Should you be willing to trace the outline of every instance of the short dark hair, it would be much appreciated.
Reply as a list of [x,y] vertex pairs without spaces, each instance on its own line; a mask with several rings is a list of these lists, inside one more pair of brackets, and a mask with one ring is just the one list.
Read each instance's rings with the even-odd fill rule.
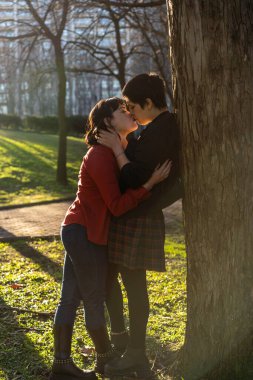
[[124,100],[120,98],[116,97],[105,99],[100,100],[92,109],[89,115],[87,125],[87,131],[85,135],[85,142],[90,146],[97,144],[97,140],[99,133],[99,131],[104,130],[108,130],[108,126],[105,124],[104,119],[107,118],[112,118],[112,113],[118,109],[120,105],[125,104]]
[[127,82],[122,91],[123,96],[125,96],[134,103],[138,103],[143,109],[147,98],[151,99],[154,104],[157,108],[161,109],[167,106],[166,102],[165,89],[165,85],[163,80],[158,74],[154,73],[144,73],[136,76]]

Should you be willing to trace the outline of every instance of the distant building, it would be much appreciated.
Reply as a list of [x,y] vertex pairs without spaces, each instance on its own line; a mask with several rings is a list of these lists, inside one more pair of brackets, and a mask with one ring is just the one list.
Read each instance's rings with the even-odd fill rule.
[[[8,40],[0,39],[0,113],[18,114],[22,116],[27,114],[40,115],[52,115],[56,114],[57,104],[57,79],[54,67],[54,53],[50,41],[46,40],[37,43],[30,55],[25,67],[23,61],[28,50],[27,42],[25,39],[12,41]],[[113,78],[107,77],[103,77],[90,73],[67,73],[67,85],[66,108],[68,114],[87,114],[92,106],[102,97],[107,97],[120,94],[120,88],[118,82]],[[3,36],[13,37],[26,32],[25,27],[25,23],[31,24],[32,18],[25,2],[21,0],[0,0],[0,35]],[[71,19],[67,29],[64,33],[63,38],[67,41],[75,37],[78,33],[82,33],[88,22],[90,22],[87,12],[76,14]],[[66,66],[70,65],[75,62],[87,59],[87,54],[83,51],[72,49],[71,53],[66,55]],[[104,44],[113,43],[105,38]]]
[[[39,39],[34,45],[33,49],[29,52],[30,40],[24,38],[20,40],[8,40],[0,39],[0,113],[17,114],[21,116],[28,115],[55,115],[57,111],[57,78],[55,69],[53,48],[49,40]],[[99,10],[100,15],[94,14],[94,10],[73,8],[63,38],[66,45],[65,64],[66,68],[80,67],[84,61],[92,70],[97,64],[94,58],[78,46],[69,45],[70,41],[86,32],[86,28],[89,27],[91,42],[102,36],[100,47],[116,50],[116,39],[110,31],[111,25],[107,18],[103,16],[103,9]],[[83,72],[79,73],[74,71],[67,71],[66,113],[70,115],[75,114],[87,115],[91,108],[99,99],[117,95],[120,95],[120,83],[115,77],[107,75],[100,75],[90,72]],[[21,0],[0,0],[0,36],[14,37],[27,32],[27,26],[34,22],[25,2]],[[127,79],[134,74],[152,69],[152,57],[137,55],[128,60],[127,73]],[[144,42],[141,34],[124,26],[121,31],[123,46],[130,46],[133,41],[141,46]],[[46,5],[42,0],[37,0],[38,5]],[[91,23],[96,27],[90,28]]]

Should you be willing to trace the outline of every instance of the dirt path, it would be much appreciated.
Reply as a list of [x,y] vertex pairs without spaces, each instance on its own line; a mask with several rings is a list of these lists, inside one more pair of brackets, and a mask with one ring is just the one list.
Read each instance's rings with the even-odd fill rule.
[[[0,210],[0,241],[5,241],[14,240],[18,238],[44,237],[55,236],[59,236],[59,231],[61,222],[71,202],[63,202],[58,202],[40,205],[31,206],[2,210]],[[176,222],[181,222],[182,218],[182,205],[180,200],[168,208],[164,210],[165,220],[167,225]]]

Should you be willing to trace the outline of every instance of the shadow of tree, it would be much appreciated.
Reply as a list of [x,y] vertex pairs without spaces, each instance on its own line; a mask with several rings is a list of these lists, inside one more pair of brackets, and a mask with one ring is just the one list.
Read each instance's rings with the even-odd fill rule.
[[148,354],[151,364],[152,369],[155,373],[157,378],[162,379],[166,379],[168,380],[173,378],[170,376],[172,371],[171,367],[176,361],[179,354],[181,350],[173,350],[163,344],[161,344],[160,340],[152,336],[147,335],[146,344],[147,342],[147,350]]
[[[32,238],[27,237],[19,238],[4,228],[0,227],[0,237],[2,242],[7,242],[20,254],[24,257],[31,259],[34,263],[38,264],[43,271],[49,273],[58,282],[60,282],[62,278],[62,264],[56,262],[49,257],[43,254],[37,249],[29,245],[29,240],[32,241]],[[53,240],[49,237],[43,239],[47,240]]]
[[16,313],[10,309],[3,299],[0,298],[0,307],[1,311],[0,316],[0,366],[7,379],[16,379],[25,380],[33,376],[33,380],[41,380],[46,378],[49,374],[49,370],[38,353],[38,349],[25,334],[26,329],[21,328],[17,320]]
[[[4,300],[0,299],[0,339],[1,343],[0,348],[0,366],[9,379],[18,379],[22,380],[31,379],[33,375],[35,380],[40,380],[45,379],[49,371],[41,356],[39,354],[39,348],[34,345],[25,334],[27,327],[21,327],[18,322],[16,312],[7,305]],[[157,379],[170,379],[170,366],[176,359],[179,351],[175,351],[163,345],[158,338],[151,336],[147,336],[147,351],[154,371],[155,371]],[[57,282],[61,282],[62,272],[62,267],[61,263],[56,262],[29,244],[29,241],[23,240],[12,240],[8,243],[22,256],[28,258],[38,265],[42,271],[49,273]]]
[[[46,158],[46,152],[37,154],[33,152],[33,153],[27,151],[26,147],[23,148],[17,144],[14,140],[12,141],[9,139],[1,137],[1,146],[6,149],[11,160],[11,165],[17,168],[21,167],[20,163],[23,163],[22,165],[22,169],[14,171],[13,175],[14,174],[17,181],[15,190],[22,188],[26,188],[29,189],[37,186],[44,187],[44,183],[41,178],[46,174],[47,178],[51,178],[55,182],[54,175],[55,177],[55,168],[52,164],[51,160]],[[9,178],[3,181],[3,189],[1,185],[1,190],[13,190],[9,184]],[[25,162],[25,167],[23,165]]]
[[[35,312],[31,310],[26,309],[26,303],[24,297],[24,308],[17,307],[12,307],[6,303],[4,299],[0,298],[0,367],[7,379],[27,380],[26,379],[40,380],[48,378],[49,373],[49,369],[40,355],[40,336],[46,332],[51,331],[51,321],[53,317],[52,313]],[[16,240],[15,236],[7,231],[3,231],[9,234],[8,243],[17,253],[26,258],[32,259],[33,263],[38,265],[41,270],[50,274],[57,282],[61,282],[62,272],[62,264],[54,261],[29,244],[29,240]],[[38,346],[26,336],[27,331],[38,334],[39,339]],[[18,314],[23,314],[22,319],[24,322],[20,324]],[[30,322],[27,323],[25,314],[29,316]],[[51,350],[53,347],[44,347],[43,350]],[[33,323],[31,321],[39,319],[39,322]],[[44,323],[47,319],[48,323]]]
[[26,240],[14,240],[9,242],[14,249],[20,254],[24,257],[31,259],[34,263],[38,264],[43,271],[49,273],[57,282],[61,282],[62,276],[62,266],[61,264],[54,261],[50,258],[41,253],[38,249],[36,249],[30,245],[28,243]]
[[[52,190],[59,190],[63,187],[55,182],[55,175],[57,159],[57,136],[47,135],[40,135],[33,139],[31,138],[32,134],[28,134],[27,139],[22,139],[19,135],[17,139],[11,136],[0,136],[0,144],[3,151],[3,155],[8,155],[8,164],[14,168],[11,171],[11,177],[15,177],[17,181],[18,190],[21,186],[28,189],[33,188],[37,186]],[[87,152],[87,148],[81,140],[79,141],[71,141],[68,147],[68,164],[67,162],[69,179],[74,179],[74,192],[76,185],[76,180],[83,155]],[[11,191],[13,190],[8,183],[10,179],[7,173],[7,177],[1,186],[1,190]],[[5,161],[2,168],[6,167]],[[67,188],[72,189],[71,184]]]

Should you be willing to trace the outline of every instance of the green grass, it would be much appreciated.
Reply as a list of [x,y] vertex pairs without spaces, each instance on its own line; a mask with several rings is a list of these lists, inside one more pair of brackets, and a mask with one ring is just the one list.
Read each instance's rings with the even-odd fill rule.
[[56,173],[58,142],[58,136],[42,134],[14,131],[0,130],[0,206],[24,204],[63,198],[75,195],[76,189],[77,177],[82,158],[86,151],[86,147],[83,140],[71,137],[68,137],[67,161],[67,167],[69,183],[68,186],[64,187],[56,183]]
[[[62,244],[57,240],[50,241],[34,239],[29,241],[20,240],[8,243],[0,243],[0,264],[1,268],[0,291],[0,380],[41,380],[46,378],[50,369],[53,353],[53,342],[52,335],[53,315],[59,298],[64,254]],[[68,137],[68,171],[69,185],[65,188],[55,182],[56,171],[58,136],[50,135],[0,130],[0,206],[24,204],[75,196],[77,177],[82,158],[87,150],[82,140]],[[166,227],[171,234],[167,236],[165,245],[167,268],[167,273],[148,273],[148,280],[151,310],[148,328],[147,348],[149,357],[160,379],[168,378],[167,372],[168,364],[183,343],[186,313],[186,265],[184,240],[181,222]],[[80,309],[77,317],[73,342],[73,355],[77,363],[82,366],[84,361],[84,357],[81,353],[85,346],[93,346],[85,330],[82,310]],[[94,355],[85,355],[85,367],[93,367]],[[124,292],[125,309],[127,323],[127,300]]]
[[[53,352],[52,328],[53,320],[53,314],[59,298],[64,253],[61,243],[57,240],[51,241],[43,240],[21,241],[22,240],[9,243],[0,243],[0,261],[1,268],[0,299],[0,380],[41,380],[46,378],[51,364]],[[185,249],[184,245],[167,236],[166,243],[166,251],[167,273],[148,273],[151,312],[148,327],[148,334],[147,345],[149,357],[155,368],[160,379],[168,379],[167,371],[168,363],[183,343],[186,313],[185,264]],[[85,331],[82,311],[80,310],[77,317],[73,346],[73,352],[75,360],[79,365],[83,365],[82,348],[92,345]],[[86,367],[92,367],[94,358],[92,354],[84,359]],[[52,313],[45,316],[41,314],[32,313],[30,311]],[[18,288],[13,288],[13,284],[19,284]]]

